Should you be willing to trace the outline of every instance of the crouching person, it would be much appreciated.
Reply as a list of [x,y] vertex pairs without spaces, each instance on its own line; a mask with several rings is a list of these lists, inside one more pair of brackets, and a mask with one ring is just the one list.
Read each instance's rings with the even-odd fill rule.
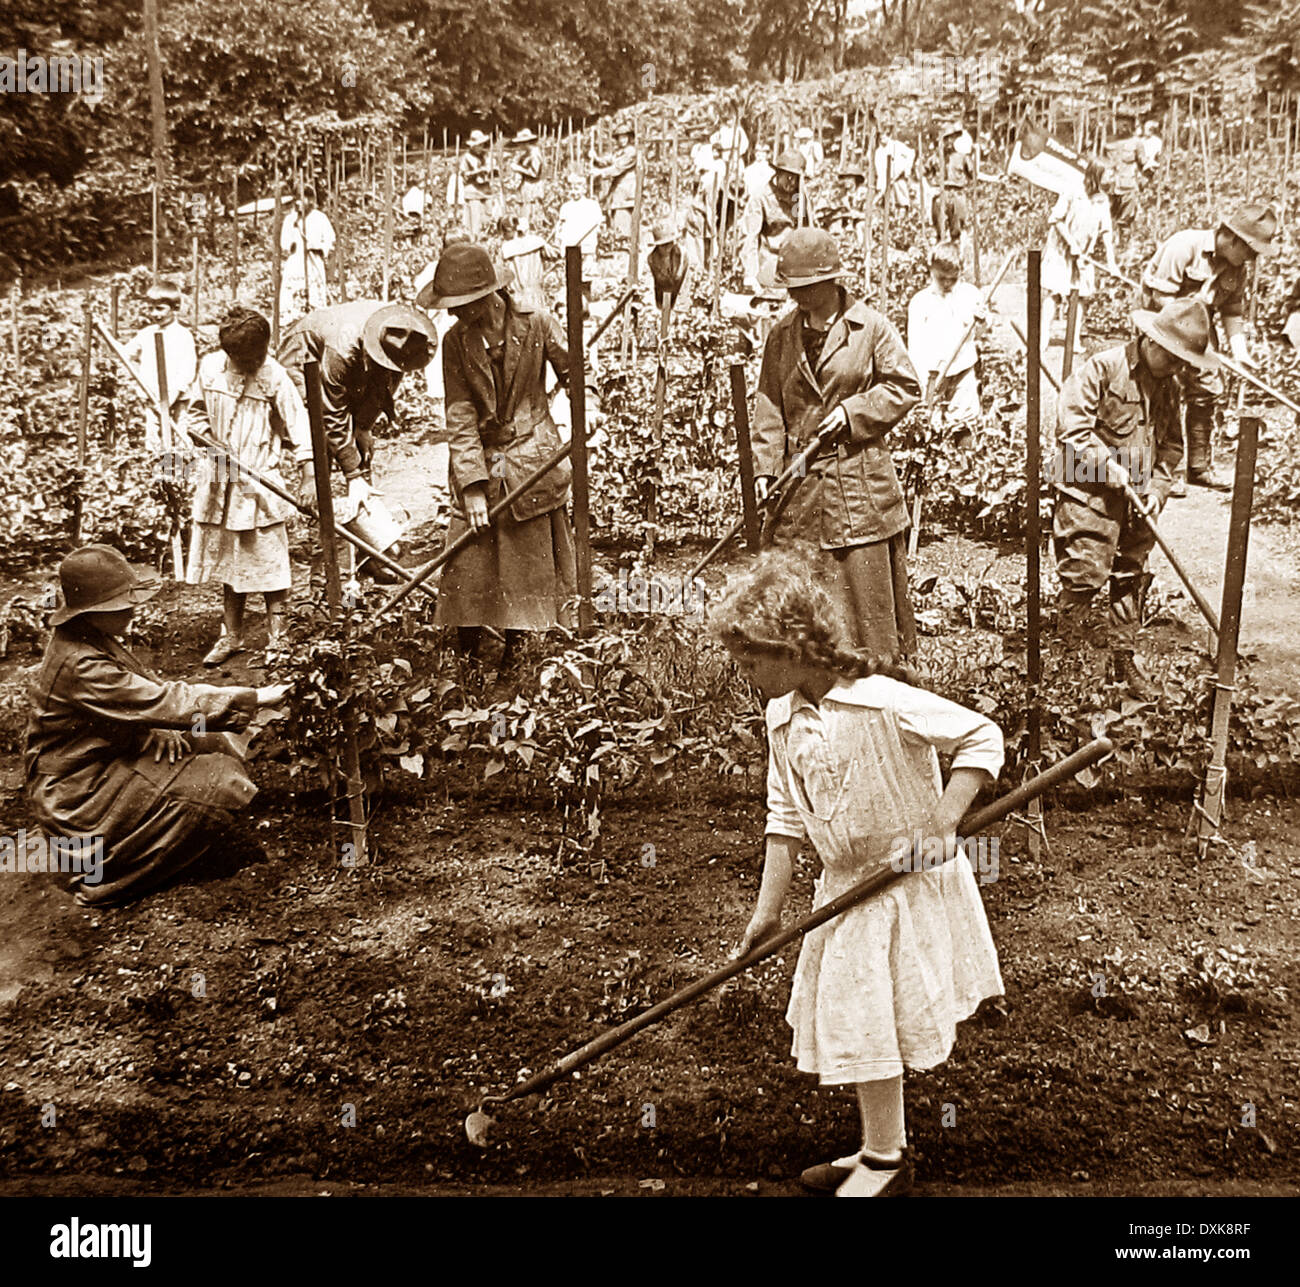
[[1146,562],[1156,540],[1124,488],[1125,475],[1153,513],[1158,514],[1170,493],[1182,456],[1178,377],[1190,367],[1198,373],[1213,371],[1218,363],[1209,346],[1210,317],[1203,302],[1187,299],[1169,302],[1160,312],[1140,311],[1132,315],[1137,331],[1130,343],[1094,354],[1066,381],[1060,396],[1057,452],[1054,470],[1055,500],[1053,538],[1061,586],[1058,630],[1071,642],[1084,642],[1092,636],[1086,619],[1094,594],[1109,582],[1113,676],[1136,696],[1145,696],[1150,684],[1135,654]]
[[24,759],[27,799],[38,823],[50,837],[99,838],[103,853],[101,880],[92,884],[82,874],[72,879],[78,903],[96,906],[123,905],[152,890],[218,845],[235,809],[247,806],[257,791],[222,731],[242,731],[257,708],[281,701],[287,685],[253,689],[162,681],[120,643],[136,607],[157,592],[160,582],[151,574],[138,572],[112,547],[92,544],[68,555],[59,568],[64,602],[51,617],[53,632],[33,688]]

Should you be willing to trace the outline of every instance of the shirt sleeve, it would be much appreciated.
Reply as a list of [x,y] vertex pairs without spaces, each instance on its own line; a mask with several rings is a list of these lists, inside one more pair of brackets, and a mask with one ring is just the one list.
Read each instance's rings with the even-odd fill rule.
[[275,408],[284,426],[293,449],[295,462],[302,463],[312,460],[313,456],[309,419],[304,403],[286,372],[281,371],[277,378],[274,396]]
[[457,489],[463,494],[467,488],[488,481],[490,477],[478,425],[478,415],[465,374],[460,335],[450,332],[443,345],[443,369],[446,425],[448,430],[451,475]]
[[767,811],[765,834],[786,837],[801,841],[805,839],[805,831],[801,817],[789,792],[787,779],[788,767],[784,749],[784,738],[770,732],[767,783]]
[[108,656],[92,655],[77,659],[65,696],[73,705],[96,718],[162,728],[193,729],[197,715],[216,732],[223,729],[242,730],[256,709],[256,690],[249,688],[157,681],[131,672]]
[[895,329],[887,320],[882,317],[872,323],[873,382],[866,391],[845,398],[842,404],[848,416],[851,440],[856,444],[863,444],[877,438],[894,425],[920,400],[921,391],[918,377]]
[[1176,296],[1182,288],[1188,259],[1176,237],[1171,237],[1161,245],[1143,275],[1142,284],[1158,294]]
[[996,725],[984,716],[930,692],[899,683],[895,711],[903,734],[925,743],[952,757],[952,769],[969,768],[983,770],[996,780],[1004,762],[1004,738]]
[[782,379],[779,348],[782,331],[775,327],[769,334],[763,352],[751,430],[755,472],[757,476],[778,476],[782,471],[784,462],[786,434],[781,387]]

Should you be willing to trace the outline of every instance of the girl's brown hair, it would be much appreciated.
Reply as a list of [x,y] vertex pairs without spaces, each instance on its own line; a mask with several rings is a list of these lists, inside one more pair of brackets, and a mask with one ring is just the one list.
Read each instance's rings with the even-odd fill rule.
[[719,641],[732,652],[759,651],[790,658],[802,664],[828,670],[846,678],[864,678],[878,673],[917,686],[918,674],[901,657],[875,657],[852,647],[847,641],[832,600],[818,581],[836,574],[821,551],[803,544],[762,553],[751,569],[730,585],[720,603],[710,609],[712,628]]

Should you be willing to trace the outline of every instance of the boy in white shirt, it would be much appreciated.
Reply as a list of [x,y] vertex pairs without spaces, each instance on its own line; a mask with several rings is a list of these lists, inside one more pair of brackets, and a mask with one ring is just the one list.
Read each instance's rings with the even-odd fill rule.
[[[179,282],[164,278],[148,289],[145,297],[150,323],[138,332],[126,347],[125,354],[155,398],[159,396],[160,385],[157,365],[155,335],[162,334],[163,351],[169,410],[174,412],[194,381],[197,371],[197,358],[194,340],[190,330],[177,318],[183,300]],[[163,449],[161,426],[153,407],[146,409],[146,449],[154,453]],[[171,437],[176,447],[181,447],[172,433]]]
[[581,174],[574,172],[568,178],[570,198],[560,206],[553,241],[563,259],[569,245],[580,245],[582,258],[582,291],[585,303],[590,304],[592,272],[596,256],[598,232],[605,220],[598,201],[586,195],[586,182]]
[[941,412],[943,424],[956,430],[957,440],[969,439],[971,425],[980,417],[981,409],[975,369],[978,356],[971,324],[987,322],[987,311],[979,291],[973,285],[960,281],[960,255],[953,243],[941,243],[931,255],[931,284],[919,291],[909,303],[907,336],[909,355],[925,392],[927,404]]

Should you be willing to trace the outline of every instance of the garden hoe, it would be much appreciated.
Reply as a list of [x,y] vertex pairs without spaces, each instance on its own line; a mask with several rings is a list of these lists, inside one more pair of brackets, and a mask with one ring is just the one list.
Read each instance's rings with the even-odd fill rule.
[[[690,984],[634,1018],[598,1036],[502,1094],[485,1097],[463,1123],[469,1143],[486,1149],[493,1121],[486,1108],[542,1091],[567,1075],[588,1064],[670,1014],[770,956],[788,944],[883,890],[910,870],[912,864],[902,863],[879,869],[829,903],[714,972]],[[1109,755],[1113,749],[1112,741],[1100,737],[963,821],[960,831],[962,835],[972,836],[1000,822],[1038,796]]]
[[[1285,395],[1224,353],[1215,350],[1215,354],[1224,368],[1244,381],[1294,412],[1300,419],[1300,404]],[[1138,283],[1098,260],[1092,259],[1092,264],[1123,284],[1136,291],[1140,290]]]

